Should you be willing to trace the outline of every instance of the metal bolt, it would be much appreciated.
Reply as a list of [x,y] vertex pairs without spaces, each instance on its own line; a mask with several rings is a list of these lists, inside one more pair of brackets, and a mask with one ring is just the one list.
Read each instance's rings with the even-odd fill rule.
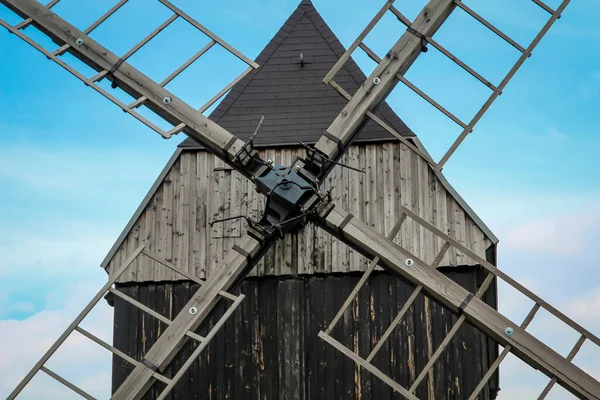
[[166,106],[167,105],[171,103],[171,98],[169,97],[165,97],[163,98],[163,102]]
[[378,85],[381,81],[382,80],[378,77],[374,77],[376,78],[373,78],[373,84]]
[[414,261],[412,259],[408,258],[405,262],[406,265],[410,267],[414,265]]
[[296,170],[300,170],[301,168],[298,164],[296,167]]
[[514,329],[511,327],[506,327],[504,331],[506,335],[510,336],[511,335],[514,333]]
[[189,311],[189,314],[194,315],[196,314],[198,310],[197,309],[196,307],[190,307],[188,311]]
[[272,164],[273,162],[273,160],[269,159],[267,161],[268,164]]
[[75,44],[79,46],[83,45],[84,41],[82,38],[78,38],[79,39],[76,39],[75,43],[77,43]]

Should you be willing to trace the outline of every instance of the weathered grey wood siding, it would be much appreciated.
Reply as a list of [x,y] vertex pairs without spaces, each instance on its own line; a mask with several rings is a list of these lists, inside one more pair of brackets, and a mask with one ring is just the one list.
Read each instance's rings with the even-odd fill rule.
[[[120,264],[141,240],[147,240],[150,251],[201,278],[206,278],[245,230],[245,221],[239,220],[209,226],[209,222],[215,219],[239,215],[244,215],[257,219],[264,206],[264,197],[256,193],[251,182],[225,165],[220,159],[205,151],[188,151],[182,153],[166,177],[108,265],[109,272],[115,264]],[[397,219],[400,205],[407,207],[443,230],[480,256],[485,257],[485,250],[491,243],[480,229],[446,190],[426,163],[400,142],[351,146],[341,161],[346,164],[366,170],[366,175],[339,166],[334,169],[322,187],[326,190],[332,188],[336,206],[349,211],[381,232],[387,234]],[[367,265],[367,259],[315,226],[309,226],[300,233],[290,235],[279,241],[250,275],[289,275],[336,272],[363,271]],[[441,240],[408,219],[395,241],[425,261],[432,262],[442,244]],[[160,281],[180,279],[170,271],[141,256],[126,273],[121,281]],[[296,155],[303,155],[303,149],[293,148],[262,150],[261,156],[284,165],[290,164]],[[475,263],[457,251],[451,250],[440,266],[471,265]]]
[[[358,368],[354,363],[317,336],[319,330],[324,330],[358,281],[360,274],[309,275],[294,277],[248,277],[233,293],[243,292],[246,296],[245,300],[174,389],[172,399],[251,399],[270,400],[375,399],[379,400],[402,399],[400,395],[367,371]],[[458,318],[437,303],[420,295],[373,361],[374,365],[405,387],[409,387]],[[331,335],[364,357],[369,353],[411,294],[413,287],[395,276],[384,272],[375,272]],[[487,340],[483,333],[464,323],[416,394],[421,399],[466,399],[486,371],[490,362]],[[114,345],[139,361],[166,327],[155,319],[133,307],[119,298],[115,298],[115,320]],[[181,282],[163,283],[121,284],[119,289],[171,319],[181,310],[198,285]],[[484,276],[474,267],[445,269],[448,277],[473,292]],[[133,367],[116,356],[113,363],[113,390],[121,383]],[[178,370],[196,346],[189,342],[164,374],[169,376]],[[207,323],[212,327],[224,310],[222,305]],[[482,399],[494,398],[486,386]],[[151,391],[145,398],[156,399],[156,392]],[[496,377],[491,380],[491,387],[496,388]],[[206,326],[198,333],[206,334]]]

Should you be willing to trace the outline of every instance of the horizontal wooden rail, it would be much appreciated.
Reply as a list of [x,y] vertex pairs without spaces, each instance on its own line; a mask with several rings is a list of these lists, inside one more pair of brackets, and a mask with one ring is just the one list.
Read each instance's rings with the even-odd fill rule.
[[97,303],[103,298],[105,294],[144,249],[145,245],[141,245],[135,250],[131,254],[122,265],[118,267],[113,276],[109,278],[108,282],[100,289],[88,304],[63,332],[57,340],[28,373],[8,397],[7,400],[14,400],[17,396],[62,344],[89,313]]
[[532,0],[533,2],[549,13],[553,15],[555,12],[555,10],[554,10],[541,0]]
[[[205,284],[206,281],[199,278],[193,274],[188,272],[165,260],[159,257],[154,254],[147,251],[143,251],[142,255],[146,256],[177,273],[198,284],[201,286]],[[232,301],[236,301],[239,297],[225,291],[219,291],[219,295]]]
[[[442,168],[464,140],[469,133],[471,133],[474,127],[504,89],[508,83],[530,55],[544,36],[559,17],[566,7],[570,2],[570,0],[564,0],[555,12],[538,33],[528,47],[522,54],[502,81],[481,108],[468,125],[459,136],[440,160],[439,164]],[[459,3],[461,1],[454,0]]]
[[[363,274],[358,282],[333,319],[326,330],[326,334],[330,334],[357,295],[360,290],[364,285],[380,260],[376,257],[370,261],[367,270]],[[393,240],[397,235],[406,219],[406,215],[402,213],[392,228],[387,236],[388,240]]]
[[[409,390],[413,394],[419,385],[423,380],[443,353],[462,325],[466,320],[466,316],[462,313],[456,322],[441,343],[415,380]],[[487,290],[494,278],[493,274],[488,273],[485,280],[477,291],[474,297],[480,299]]]
[[149,34],[145,37],[132,48],[122,56],[120,58],[120,62],[128,60],[132,56],[144,46],[178,18],[178,14],[174,14],[166,20]]
[[314,222],[347,244],[364,252],[372,258],[379,257],[384,268],[398,274],[417,285],[422,285],[427,296],[438,301],[455,313],[462,313],[470,323],[503,346],[511,345],[511,352],[534,368],[550,377],[556,377],[561,386],[580,398],[587,399],[600,399],[600,383],[580,368],[563,357],[554,350],[520,327],[480,299],[438,271],[433,269],[401,246],[388,240],[382,235],[349,214],[334,208],[321,218],[315,218]]
[[[458,125],[465,129],[467,128],[467,125],[452,113],[436,101],[421,90],[402,75],[400,73],[395,77],[403,83],[414,92],[425,100],[441,112]],[[361,47],[372,60],[378,63],[381,63],[381,58],[376,55],[372,50],[365,45],[361,43]]]
[[239,76],[234,79],[216,94],[210,99],[202,106],[197,110],[202,113],[209,108],[218,100],[249,73],[254,69],[252,67],[248,67],[245,71],[242,72]]
[[[121,0],[116,4],[98,19],[82,32],[87,35],[88,35],[101,24],[114,14],[117,11],[129,1],[127,0]],[[71,46],[70,44],[65,44],[53,53],[55,55],[61,55],[68,50]]]
[[526,49],[520,45],[515,41],[501,31],[472,9],[462,2],[462,0],[454,0],[457,6],[464,10],[467,13],[478,21],[515,48],[521,52],[528,54]]
[[158,397],[157,400],[161,400],[165,399],[173,388],[179,381],[195,361],[196,361],[200,354],[232,315],[233,313],[239,306],[245,297],[244,295],[240,295],[236,299],[228,308],[221,318],[217,322],[209,332],[206,337],[205,341],[200,344],[185,362]]
[[104,348],[110,351],[114,354],[133,365],[136,365],[138,362],[133,358],[109,344],[99,338],[86,330],[78,326],[75,330],[86,337],[99,345]]
[[[419,156],[436,170],[440,170],[438,165],[429,155],[418,148],[410,141],[399,133],[392,127],[372,112],[368,111],[365,115],[372,120],[389,133],[396,138],[405,145],[412,151]],[[343,89],[336,81],[332,80],[328,84],[337,90],[339,94],[347,100],[350,100],[351,98],[350,94]]]
[[[105,342],[96,336],[92,334],[86,330],[78,326],[75,330],[89,339],[93,341],[102,347],[110,351],[122,359],[135,366],[136,366],[140,363],[134,359],[118,349]],[[159,380],[166,384],[170,384],[171,380],[160,374],[155,372],[154,377]]]
[[391,8],[390,6],[390,11],[396,16],[398,20],[406,26],[409,27],[412,23],[409,19],[400,12],[396,7],[392,6]]
[[380,20],[383,16],[392,6],[395,0],[388,0],[382,7],[375,16],[363,30],[354,41],[348,48],[345,53],[341,56],[335,64],[323,79],[323,82],[327,84],[334,78],[337,73],[348,60],[351,56],[354,51],[370,32],[373,28]]
[[[495,86],[480,74],[470,67],[438,42],[428,35],[423,35],[424,39],[435,48],[470,74],[477,79],[482,83],[492,90],[496,90]],[[392,11],[403,24],[409,29],[411,23],[401,12],[396,9],[392,7],[393,9]]]
[[417,297],[420,293],[423,287],[419,284],[413,291],[401,309],[392,322],[378,341],[367,357],[365,361],[370,363],[387,340],[392,333],[396,326],[400,323],[404,316],[412,306]]
[[[372,360],[396,327],[410,308],[423,288],[422,285],[418,285],[413,291],[411,295],[392,322],[370,353],[365,361],[371,362]],[[431,265],[431,268],[437,268],[437,267],[445,255],[450,246],[446,242],[438,253]]]
[[[168,325],[172,325],[173,321],[163,316],[157,312],[146,306],[136,300],[116,289],[110,288],[109,292],[115,295],[148,314],[162,322]],[[207,339],[193,332],[188,331],[186,334],[187,336],[200,342],[203,342]]]
[[[14,29],[20,30],[24,29],[28,27],[32,24],[33,20],[32,18],[27,18],[15,25],[14,24]],[[45,4],[45,8],[50,9],[60,1],[61,0],[52,0],[51,2],[46,5]]]
[[[480,393],[483,389],[491,377],[495,372],[498,368],[501,363],[510,352],[512,346],[507,345],[486,372],[470,396],[468,400],[476,400]],[[520,327],[525,330],[541,307],[536,303],[520,326]]]
[[[0,0],[0,3],[24,18],[31,17],[35,25],[49,38],[58,43],[69,44],[71,54],[97,72],[111,71],[109,79],[126,93],[136,99],[144,96],[148,99],[145,104],[152,111],[171,125],[186,124],[185,133],[196,140],[229,164],[240,167],[236,155],[245,143],[220,126],[203,115],[176,96],[146,76],[127,62],[119,63],[119,57],[63,19],[34,0]],[[26,36],[20,34],[20,37],[90,86],[136,118],[155,130],[164,137],[168,138],[170,134],[159,129],[138,113],[132,110],[73,69]],[[183,18],[190,18],[178,10],[177,15]],[[2,21],[11,32],[15,30],[9,25]],[[241,170],[247,175],[252,173],[248,170]],[[112,71],[117,63],[119,68]],[[168,2],[161,0],[163,4]]]
[[91,400],[97,400],[89,394],[67,380],[56,373],[45,367],[41,365],[40,370],[44,372],[51,377],[73,391],[86,399]]
[[[49,59],[55,62],[76,77],[82,81],[85,85],[90,87],[108,99],[120,108],[165,138],[171,137],[160,128],[138,113],[132,110],[128,109],[128,106],[97,85],[93,79],[89,79],[70,66],[55,55],[44,48],[26,35],[12,27],[4,21],[0,19],[0,25],[7,29],[43,54]],[[102,78],[106,75],[107,71],[102,71]]]
[[600,347],[600,338],[593,334],[571,319],[525,287],[502,271],[484,259],[473,252],[441,230],[415,213],[403,206],[400,206],[400,211],[405,213],[414,221],[444,240],[449,242],[454,248],[462,252],[468,257],[475,261],[484,268],[512,286],[531,300],[536,303],[562,321],[570,327],[578,332]]
[[[164,87],[179,75],[193,63],[214,46],[217,43],[213,40],[212,40],[178,68],[166,78],[160,82],[160,86]],[[128,108],[137,108],[147,100],[147,96],[142,96],[129,105]]]
[[193,18],[187,14],[167,0],[159,0],[162,4],[168,8],[180,17],[202,32],[216,42],[225,49],[250,66],[256,70],[259,66],[259,65],[245,56],[211,31],[207,28],[202,25]]
[[380,370],[367,361],[321,330],[318,335],[318,336],[359,365],[383,381],[406,398],[413,400],[420,400],[416,396],[412,394],[407,390]]
[[[578,340],[566,358],[567,360],[572,361],[583,345],[586,339],[586,338],[583,334]],[[555,378],[554,376],[544,389],[538,398],[538,400],[544,400],[548,394],[553,387],[557,382],[556,376]]]

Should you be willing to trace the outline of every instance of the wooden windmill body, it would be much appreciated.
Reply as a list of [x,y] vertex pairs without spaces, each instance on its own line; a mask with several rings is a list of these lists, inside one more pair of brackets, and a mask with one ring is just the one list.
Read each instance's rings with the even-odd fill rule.
[[[361,370],[342,354],[332,351],[316,336],[320,330],[325,330],[368,266],[368,259],[312,224],[304,230],[283,237],[254,268],[238,289],[247,297],[240,310],[223,328],[223,334],[214,339],[201,363],[195,364],[174,392],[217,398],[288,398],[293,399],[346,398],[387,398],[393,389]],[[345,51],[309,0],[301,3],[255,61],[262,66],[235,85],[210,118],[245,141],[252,136],[262,115],[266,116],[254,141],[262,157],[284,165],[306,152],[299,142],[314,144],[347,102],[331,87],[320,81]],[[209,225],[210,221],[242,215],[258,220],[265,198],[254,190],[253,183],[189,138],[180,145],[102,265],[110,271],[120,264],[145,240],[150,252],[205,280],[248,227],[243,219]],[[340,162],[364,170],[365,174],[340,166],[335,167],[322,189],[333,188],[333,200],[384,234],[389,234],[402,206],[406,206],[433,223],[446,226],[449,233],[483,258],[493,256],[495,238],[441,175],[373,121],[366,126]],[[406,385],[417,376],[456,319],[448,310],[420,297],[374,363]],[[376,271],[333,333],[364,353],[378,340],[411,294],[410,286],[385,271]],[[466,326],[452,343],[443,367],[436,369],[428,385],[422,385],[418,395],[457,398],[472,390],[494,359],[496,348],[474,329]],[[166,269],[150,258],[138,258],[120,281],[119,289],[147,305],[176,315],[197,288],[183,276]],[[140,359],[158,334],[159,322],[118,297],[115,301],[115,346]],[[440,262],[439,269],[469,290],[476,290],[484,274],[479,265],[454,249]],[[396,243],[404,243],[418,257],[431,264],[443,244],[416,224],[405,224],[396,237]],[[366,78],[351,59],[336,79],[352,94]],[[381,105],[377,114],[410,140],[417,139],[386,104]],[[113,376],[115,389],[131,371],[126,362],[117,362]],[[490,290],[489,301],[495,300],[495,294]],[[455,386],[456,379],[467,384]],[[189,348],[180,357],[188,358]]]
[[[497,369],[509,351],[551,379],[540,398],[544,398],[556,383],[581,399],[600,399],[600,384],[571,361],[586,340],[600,346],[600,339],[495,267],[495,237],[441,175],[442,168],[567,6],[566,0],[555,10],[539,0],[534,0],[550,17],[530,46],[522,47],[459,0],[431,0],[412,22],[388,1],[346,52],[308,0],[302,3],[254,63],[167,0],[158,0],[174,14],[133,49],[119,57],[88,36],[128,0],[122,0],[83,32],[51,11],[57,0],[44,6],[33,0],[0,0],[24,20],[15,26],[0,20],[2,25],[165,138],[183,132],[190,137],[179,148],[103,263],[110,275],[107,283],[9,396],[13,400],[40,370],[87,399],[92,397],[46,366],[47,361],[74,330],[113,352],[113,399],[178,398],[495,398],[498,388]],[[158,84],[127,63],[127,59],[176,19],[181,18],[211,38],[210,46],[218,44],[248,64],[248,70],[197,111],[164,87],[206,51],[207,47]],[[463,122],[403,77],[414,61],[430,47],[437,49],[491,90],[490,97],[470,122]],[[490,83],[431,37],[458,7],[483,24],[522,54],[501,83]],[[464,130],[440,161],[432,160],[413,134],[383,101],[398,82],[404,83]],[[570,354],[565,358],[525,330],[540,308],[550,313],[581,335]],[[85,316],[107,293],[115,308],[115,341],[110,345],[79,326]],[[500,278],[535,303],[524,322],[512,322],[496,310],[496,283]],[[382,58],[363,43],[365,37],[388,11],[408,28]],[[379,65],[366,79],[349,56],[359,47]],[[61,46],[50,52],[22,33],[31,24]],[[67,51],[98,72],[94,77],[85,77],[59,58]],[[137,100],[127,105],[96,84],[105,79]],[[166,132],[136,111],[142,104],[174,126]],[[201,113],[227,92],[225,99],[208,119]],[[265,123],[254,137],[262,115]]]

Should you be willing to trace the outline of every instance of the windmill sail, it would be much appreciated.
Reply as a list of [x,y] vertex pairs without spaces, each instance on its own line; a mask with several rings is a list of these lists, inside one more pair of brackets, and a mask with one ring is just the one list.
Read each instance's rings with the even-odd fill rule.
[[[320,334],[323,339],[408,398],[416,398],[414,393],[461,325],[466,322],[475,326],[504,346],[504,351],[471,396],[473,400],[509,351],[551,378],[542,399],[556,382],[581,399],[600,399],[600,384],[571,361],[586,340],[600,346],[600,339],[557,310],[513,279],[408,209],[402,209],[397,229],[409,218],[426,228],[445,243],[432,265],[427,265],[391,240],[394,232],[387,239],[345,211],[336,209],[318,189],[317,184],[323,180],[369,117],[395,136],[401,136],[373,113],[377,105],[387,97],[398,81],[403,82],[463,128],[463,132],[438,163],[432,160],[426,153],[415,146],[410,147],[439,171],[444,165],[568,4],[566,0],[555,10],[538,0],[533,1],[552,16],[528,48],[519,45],[459,0],[432,0],[412,23],[396,9],[389,0],[324,80],[348,98],[348,103],[314,147],[311,156],[299,161],[289,176],[300,180],[300,173],[315,172],[310,181],[294,181],[297,186],[310,185],[314,195],[292,204],[304,212],[294,218],[310,218],[333,235],[372,258],[371,266],[361,282],[368,280],[368,275],[378,264],[414,283],[414,290],[407,303],[395,319],[396,324],[420,292],[443,304],[459,316],[457,322],[410,387],[404,388],[369,363],[382,346],[378,343],[365,358],[344,347],[331,335],[341,311],[327,331]],[[253,154],[251,167],[240,159],[246,144],[169,92],[163,87],[205,52],[205,47],[160,83],[156,83],[128,64],[127,59],[174,21],[181,18],[211,38],[209,46],[220,45],[248,64],[246,73],[257,66],[167,0],[158,0],[174,13],[121,58],[90,38],[88,34],[105,21],[127,1],[122,0],[83,32],[50,11],[58,0],[44,6],[34,0],[0,0],[3,4],[22,17],[23,21],[14,26],[0,20],[1,25],[21,38],[136,118],[167,138],[183,131],[230,164],[234,168],[254,180],[274,171],[273,167]],[[192,332],[223,298],[234,302],[228,317],[243,298],[226,293],[246,274],[276,239],[275,230],[282,227],[264,220],[261,226],[251,227],[247,235],[228,253],[215,274],[207,280],[173,321],[165,321],[169,326],[142,361],[133,360],[136,368],[114,394],[115,399],[141,398],[156,380],[168,385],[159,398],[164,398],[182,375],[166,378],[161,374],[187,339],[196,340],[200,343],[198,354],[222,324],[203,338]],[[405,73],[428,44],[435,47],[492,90],[492,95],[470,123],[464,123],[404,78]],[[495,86],[439,45],[432,37],[456,7],[464,10],[523,54],[500,84]],[[581,335],[569,356],[565,358],[525,330],[540,308],[547,311]],[[517,325],[479,299],[494,279],[501,279],[536,303],[524,322]],[[475,293],[470,293],[434,269],[450,246],[454,247],[476,261],[488,272],[486,278]],[[8,398],[13,399],[40,369],[84,397],[92,397],[47,368],[44,364],[70,333],[76,330],[119,356],[116,350],[79,327],[82,318],[107,291],[119,296],[112,287],[116,273],[26,377]],[[377,67],[352,98],[335,83],[335,74],[358,46],[379,63]],[[409,27],[382,60],[362,42],[364,38],[388,10]],[[20,31],[32,24],[61,46],[50,52]],[[86,77],[59,58],[65,51],[72,54],[97,72],[94,77]],[[126,105],[96,84],[105,78],[137,100]],[[134,110],[143,104],[174,127],[164,132]],[[177,267],[146,252],[142,245],[118,272],[123,272],[136,256],[149,256],[164,266],[177,271]],[[222,90],[202,108],[207,109],[241,77]],[[195,277],[181,274],[196,282]],[[278,183],[267,195],[278,189]],[[154,310],[145,309],[151,316]],[[387,339],[387,332],[379,342]]]

